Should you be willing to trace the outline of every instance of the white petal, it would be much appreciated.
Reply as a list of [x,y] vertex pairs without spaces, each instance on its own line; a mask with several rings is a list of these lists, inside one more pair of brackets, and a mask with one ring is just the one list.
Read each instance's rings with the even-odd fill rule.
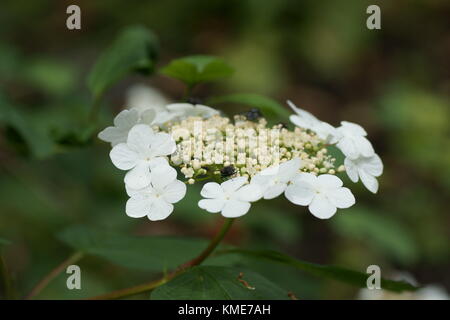
[[115,127],[111,127],[111,126],[106,128],[98,134],[98,138],[104,141],[109,142],[114,146],[120,143],[125,143],[127,139],[128,131],[129,130],[123,130]]
[[238,190],[238,196],[239,200],[250,202],[258,201],[263,196],[261,187],[259,185],[255,184],[247,184],[249,185],[245,185]]
[[321,121],[318,125],[314,126],[313,130],[316,132],[319,137],[319,138],[323,139],[327,142],[325,143],[333,144],[337,143],[340,138],[341,138],[341,134],[338,132],[336,128],[329,124],[325,122]]
[[178,116],[175,114],[171,113],[167,111],[161,111],[159,112],[158,112],[154,121],[153,122],[154,125],[158,125],[160,126],[170,121],[172,121]]
[[129,130],[131,128],[138,122],[139,114],[137,110],[133,109],[129,110],[124,110],[119,113],[115,118],[114,120],[114,124],[116,127],[120,127],[125,128]]
[[350,189],[343,187],[345,188],[340,188],[333,190],[328,191],[326,195],[332,204],[338,208],[348,208],[355,204],[355,198]]
[[291,202],[297,205],[301,205],[304,206],[309,205],[312,201],[314,197],[315,193],[310,184],[301,181],[290,185],[286,188],[285,195],[286,198]]
[[288,100],[287,99],[287,103],[291,108],[294,112],[298,113],[301,109],[296,106],[292,101]]
[[132,150],[124,143],[120,143],[112,148],[110,152],[110,157],[113,164],[119,169],[124,170],[128,170],[134,167],[137,163],[138,155]]
[[273,199],[279,196],[286,190],[287,186],[287,184],[285,183],[277,183],[267,187],[264,191],[264,195],[263,193],[264,199],[268,200]]
[[133,150],[137,152],[141,152],[149,150],[154,134],[152,129],[148,125],[144,124],[137,124],[132,128],[128,134],[127,145]]
[[189,113],[193,111],[194,107],[192,104],[186,103],[174,103],[166,106],[166,108],[170,111],[175,113],[182,114]]
[[175,180],[175,181],[166,186],[164,190],[163,198],[166,202],[171,203],[175,203],[183,199],[186,194],[186,184],[178,180]]
[[131,198],[127,201],[126,206],[126,214],[130,217],[136,218],[140,218],[145,216],[149,213],[151,204],[151,200],[147,199],[141,199]]
[[150,169],[153,169],[160,166],[170,166],[166,158],[164,157],[155,157],[150,160],[149,165]]
[[226,181],[221,184],[222,189],[226,192],[233,192],[240,188],[242,186],[247,182],[247,178],[245,177],[237,177]]
[[361,179],[361,180],[366,188],[373,193],[377,193],[379,185],[377,179],[373,176],[369,174],[362,170],[359,170],[359,175]]
[[225,204],[225,202],[224,200],[216,199],[203,199],[198,202],[198,205],[200,208],[212,213],[216,213],[220,212],[223,208]]
[[355,145],[353,140],[347,137],[343,137],[336,145],[343,153],[346,157],[348,157],[352,159],[356,159],[359,155],[359,151]]
[[196,115],[201,117],[204,118],[209,118],[215,115],[219,115],[219,111],[207,106],[203,105],[196,105],[195,107],[195,111]]
[[295,115],[290,115],[289,119],[294,125],[298,127],[308,129],[305,127],[309,127],[309,124],[300,117],[301,116]]
[[291,180],[295,175],[298,171],[301,165],[301,161],[300,158],[295,158],[280,164],[279,169],[278,179],[284,182],[287,182]]
[[292,181],[293,181],[293,183],[303,182],[307,183],[312,187],[316,185],[317,185],[318,179],[319,178],[315,175],[311,173],[303,173],[303,172],[296,175],[295,176]]
[[202,197],[209,198],[218,198],[222,196],[223,196],[223,190],[219,184],[214,182],[209,182],[204,185],[200,193]]
[[138,199],[148,198],[154,191],[152,187],[150,185],[144,188],[140,189],[135,189],[130,187],[129,185],[125,184],[125,187],[127,195],[130,197]]
[[156,114],[155,110],[149,109],[145,110],[141,113],[141,123],[149,125],[152,125],[153,121],[155,120]]
[[322,219],[327,219],[333,216],[336,212],[336,206],[335,206],[324,196],[320,194],[317,194],[314,198],[309,206],[309,211],[316,217]]
[[251,206],[249,202],[242,201],[236,200],[231,200],[226,202],[222,210],[221,214],[225,217],[230,218],[234,218],[239,217],[246,214],[249,210]]
[[358,150],[360,154],[364,156],[365,157],[369,157],[373,156],[375,152],[372,145],[368,139],[364,137],[355,137],[354,140]]
[[260,186],[263,190],[268,187],[268,186],[271,182],[276,176],[274,175],[264,174],[269,172],[265,170],[272,169],[272,167],[269,168],[265,169],[259,173],[252,177],[251,182],[252,184],[256,184]]
[[361,167],[364,171],[373,176],[377,177],[381,175],[383,171],[383,165],[382,161],[378,155],[376,154],[375,154],[371,157],[367,158],[363,158],[364,161],[361,163]]
[[149,220],[153,221],[157,221],[166,219],[173,211],[174,208],[172,204],[168,203],[163,200],[159,198],[160,199],[154,199],[151,204],[150,211],[147,216],[148,216]]
[[158,190],[162,190],[171,183],[175,181],[177,176],[177,174],[176,170],[172,167],[168,165],[163,165],[152,168],[151,173],[151,178],[153,187]]
[[358,169],[357,165],[354,161],[347,157],[344,161],[344,164],[346,172],[351,181],[356,182],[354,183],[358,182],[359,178],[358,173]]
[[342,126],[346,131],[347,132],[351,133],[352,135],[365,136],[367,135],[367,133],[362,126],[358,125],[358,124],[346,121],[342,121],[341,124]]
[[341,179],[334,175],[327,174],[323,174],[318,176],[317,181],[320,185],[321,186],[328,189],[329,188],[333,189],[341,187],[343,185],[343,181],[342,183]]
[[161,156],[170,155],[175,152],[176,148],[176,144],[171,135],[164,133],[158,133],[156,134],[155,134],[153,139],[151,143],[151,151],[153,156]]
[[148,186],[150,184],[151,180],[151,176],[149,168],[147,163],[143,162],[139,162],[132,170],[128,171],[124,178],[125,184],[127,184],[130,188],[135,189],[141,189]]

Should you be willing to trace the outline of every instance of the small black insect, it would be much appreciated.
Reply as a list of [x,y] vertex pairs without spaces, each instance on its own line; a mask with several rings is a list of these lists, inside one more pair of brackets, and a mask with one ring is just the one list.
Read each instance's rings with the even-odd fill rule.
[[190,104],[196,105],[197,104],[203,104],[203,99],[198,98],[194,97],[190,97],[186,99],[186,102]]
[[262,114],[260,110],[256,108],[253,108],[243,114],[246,118],[247,120],[252,121],[258,120],[258,119],[262,117]]
[[224,167],[220,170],[222,177],[228,177],[234,175],[236,173],[236,169],[232,166],[231,165],[229,166]]

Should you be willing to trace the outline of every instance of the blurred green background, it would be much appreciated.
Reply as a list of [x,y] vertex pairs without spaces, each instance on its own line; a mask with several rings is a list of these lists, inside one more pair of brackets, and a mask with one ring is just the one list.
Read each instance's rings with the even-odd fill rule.
[[[448,207],[450,191],[450,2],[446,0],[352,1],[239,1],[235,0],[221,1],[77,1],[82,13],[82,29],[70,31],[65,26],[69,1],[21,1],[3,0],[0,8],[0,237],[11,241],[2,251],[22,296],[26,294],[38,280],[73,252],[55,236],[68,226],[82,224],[138,235],[180,235],[211,237],[220,225],[220,216],[201,211],[195,204],[200,198],[198,186],[193,187],[168,220],[161,222],[130,219],[124,213],[126,197],[123,187],[123,173],[113,167],[108,156],[109,146],[96,139],[80,139],[72,134],[90,130],[84,122],[92,103],[85,79],[96,59],[124,27],[139,24],[153,30],[160,40],[159,67],[172,59],[193,54],[218,55],[236,69],[234,76],[218,83],[200,86],[194,95],[199,98],[221,93],[259,93],[284,103],[287,98],[335,126],[343,119],[363,124],[385,165],[378,195],[372,195],[361,185],[345,181],[357,196],[357,204],[327,221],[317,220],[305,210],[282,199],[257,203],[247,215],[239,219],[226,239],[228,243],[244,247],[273,248],[312,262],[339,265],[364,272],[369,264],[380,265],[384,277],[396,271],[408,271],[422,284],[442,284],[450,292],[450,217]],[[156,276],[147,272],[114,266],[102,259],[89,256],[81,260],[83,291],[66,290],[64,273],[37,298],[80,298],[140,283]],[[253,268],[301,298],[353,299],[357,289],[331,281],[320,280],[292,270],[255,263]],[[106,126],[124,105],[127,89],[135,83],[147,83],[174,101],[181,97],[184,88],[178,81],[156,74],[150,77],[134,75],[122,80],[109,90],[102,104],[101,124],[95,132]],[[381,6],[382,30],[368,30],[366,9],[371,3]]]

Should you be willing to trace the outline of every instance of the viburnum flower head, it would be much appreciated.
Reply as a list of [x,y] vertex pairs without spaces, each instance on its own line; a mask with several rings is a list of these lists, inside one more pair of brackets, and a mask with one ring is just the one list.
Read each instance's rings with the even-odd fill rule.
[[131,217],[136,218],[140,218],[146,216],[152,221],[156,221],[165,219],[172,213],[174,208],[173,204],[183,199],[186,193],[186,184],[176,179],[177,173],[175,169],[168,165],[160,165],[153,169],[152,170],[152,181],[150,185],[144,188],[138,190],[130,188],[127,184],[126,188],[127,193],[130,197],[126,204],[126,214]]
[[136,189],[140,189],[149,185],[152,179],[150,170],[161,165],[167,164],[167,160],[162,156],[167,156],[173,153],[176,148],[175,142],[169,134],[160,132],[156,133],[147,125],[141,124],[137,124],[130,130],[126,143],[121,143],[113,147],[110,153],[110,157],[113,163],[118,169],[125,170],[129,170],[125,176],[125,183],[130,187]]
[[[366,137],[366,131],[359,125],[344,121],[336,128],[318,119],[310,113],[295,106],[291,101],[287,102],[296,113],[289,118],[296,126],[293,130],[279,125],[270,125],[260,113],[255,119],[238,114],[231,118],[221,115],[219,111],[204,105],[187,103],[175,103],[162,106],[146,105],[143,113],[133,109],[122,111],[114,121],[114,126],[106,128],[99,134],[100,138],[111,143],[113,147],[110,153],[111,160],[117,168],[128,171],[124,179],[129,199],[126,206],[126,214],[132,217],[148,216],[150,220],[163,220],[172,213],[174,204],[186,195],[186,186],[210,179],[217,182],[206,183],[201,190],[202,199],[198,203],[200,208],[213,213],[220,213],[226,217],[233,218],[245,215],[251,207],[251,203],[262,199],[273,199],[283,194],[292,203],[308,207],[312,214],[321,219],[327,219],[333,216],[339,208],[348,208],[356,202],[350,190],[344,187],[342,181],[334,174],[345,171],[353,182],[360,180],[372,192],[378,192],[378,178],[383,170],[383,164]],[[328,150],[329,144],[335,144],[345,155],[344,164],[337,165],[335,157]],[[176,179],[177,174],[174,166],[187,178],[184,183]]]
[[122,110],[114,119],[114,126],[110,126],[106,128],[98,134],[98,138],[106,142],[110,142],[113,147],[120,143],[125,143],[127,140],[128,134],[131,128],[137,124],[142,123],[150,125],[154,122],[155,118],[155,111],[150,109],[144,111],[140,113],[137,109]]
[[288,200],[297,205],[308,206],[310,212],[319,219],[327,219],[333,216],[336,212],[338,208],[347,208],[352,206],[355,202],[355,198],[348,188],[342,187],[343,183],[339,178],[333,175],[325,174],[317,176],[310,173],[299,173],[286,190],[285,195]]
[[284,162],[279,165],[272,166],[263,170],[252,178],[251,184],[256,184],[261,188],[263,195],[263,199],[273,199],[277,197],[283,193],[286,189],[289,183],[292,179],[298,172],[300,168],[301,164],[301,160],[298,158],[294,158],[294,159]]
[[344,164],[346,169],[347,174],[352,182],[356,182],[360,179],[366,188],[373,193],[376,193],[378,190],[378,182],[376,178],[382,174],[383,170],[383,164],[380,158],[376,153],[372,157],[360,157],[356,159],[345,158]]
[[235,177],[220,184],[213,182],[206,183],[201,190],[201,194],[205,199],[200,200],[198,204],[200,208],[212,213],[216,213],[220,212],[224,217],[233,218],[239,217],[247,213],[251,206],[250,202],[258,201],[262,195],[261,189],[257,185],[251,184],[247,184],[247,177]]

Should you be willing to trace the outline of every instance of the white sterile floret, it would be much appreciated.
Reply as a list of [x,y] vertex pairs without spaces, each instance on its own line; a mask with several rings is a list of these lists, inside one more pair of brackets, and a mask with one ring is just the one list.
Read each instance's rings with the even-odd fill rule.
[[316,133],[318,137],[324,140],[328,143],[336,143],[336,128],[325,122],[318,119],[310,113],[297,107],[292,102],[288,100],[287,103],[297,115],[290,115],[290,121],[295,125],[301,128],[308,129]]
[[127,193],[130,197],[126,204],[126,214],[131,217],[136,218],[140,218],[146,216],[152,221],[156,221],[165,219],[172,213],[174,208],[173,204],[183,199],[186,193],[186,184],[176,179],[177,174],[175,169],[169,166],[158,166],[152,170],[152,181],[150,185],[142,189],[136,190],[126,186]]
[[176,149],[175,142],[169,134],[163,133],[154,133],[148,125],[138,124],[131,129],[128,135],[127,142],[116,145],[110,152],[110,157],[113,163],[118,169],[125,170],[129,170],[125,177],[125,183],[130,187],[136,189],[144,188],[150,184],[151,180],[150,170],[161,165],[167,164],[167,160],[161,156],[171,155]]
[[277,197],[283,193],[294,176],[298,173],[301,166],[301,161],[298,157],[278,165],[269,167],[263,170],[252,178],[251,184],[259,185],[263,193],[264,199],[272,199]]
[[106,142],[110,142],[113,147],[120,143],[125,143],[127,139],[129,131],[135,124],[141,123],[151,125],[155,118],[155,111],[151,110],[146,110],[141,113],[135,109],[121,111],[114,119],[114,125],[106,128],[98,134],[98,138]]
[[338,134],[338,141],[336,146],[341,150],[346,157],[353,159],[355,159],[361,156],[366,157],[370,157],[374,155],[374,150],[369,140],[364,136],[367,136],[367,133],[360,125],[345,121],[341,121],[341,126],[337,128]]
[[351,180],[356,183],[360,179],[366,188],[373,193],[376,193],[378,190],[378,182],[376,178],[382,174],[383,170],[383,165],[382,161],[378,155],[374,154],[373,156],[369,157],[360,157],[356,159],[345,158],[344,164],[346,169],[347,174]]
[[348,188],[342,187],[343,183],[339,178],[333,175],[325,174],[318,176],[316,176],[310,173],[300,173],[286,189],[285,195],[288,200],[295,204],[305,206],[309,206],[309,211],[318,218],[323,219],[327,219],[333,216],[336,212],[336,208],[347,208],[351,206],[355,203],[355,198]]
[[247,181],[247,177],[236,177],[220,184],[212,182],[205,184],[201,190],[201,194],[205,199],[200,200],[198,204],[200,208],[212,213],[216,213],[220,212],[224,217],[233,218],[241,216],[247,213],[251,207],[250,203],[258,200],[261,198],[262,194],[259,186],[250,184],[245,185]]
[[176,119],[181,120],[185,119],[189,117],[200,117],[206,119],[211,117],[215,115],[219,115],[219,111],[207,106],[201,105],[199,104],[193,105],[189,103],[176,103],[167,105],[167,109],[174,115],[178,118]]

